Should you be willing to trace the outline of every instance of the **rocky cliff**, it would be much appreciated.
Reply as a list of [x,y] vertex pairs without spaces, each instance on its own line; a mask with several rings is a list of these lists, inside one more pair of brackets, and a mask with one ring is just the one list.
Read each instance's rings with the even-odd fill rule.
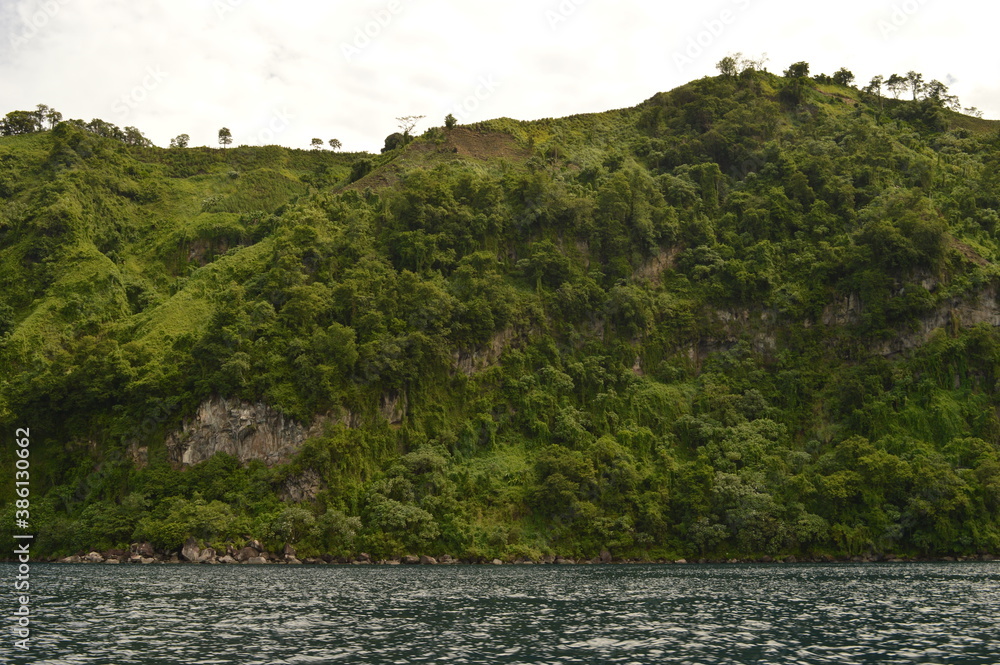
[[184,421],[181,430],[168,435],[166,442],[171,462],[177,466],[189,466],[206,460],[219,452],[229,453],[244,463],[253,460],[260,460],[270,466],[288,461],[307,438],[321,435],[327,418],[320,417],[307,427],[291,419],[263,402],[252,403],[218,397],[214,397],[202,403],[194,416]]

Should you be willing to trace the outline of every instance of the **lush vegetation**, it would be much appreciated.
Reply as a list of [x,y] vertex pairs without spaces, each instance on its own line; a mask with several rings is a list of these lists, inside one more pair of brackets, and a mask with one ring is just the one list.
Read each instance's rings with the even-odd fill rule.
[[[32,428],[32,519],[37,551],[55,555],[143,540],[174,550],[189,536],[218,546],[256,537],[273,549],[292,542],[301,553],[443,554],[477,557],[559,554],[658,557],[859,554],[871,551],[937,555],[1000,552],[1000,333],[996,330],[1000,135],[994,122],[954,112],[940,95],[902,100],[854,87],[844,71],[816,81],[795,65],[782,78],[733,61],[719,77],[701,79],[630,109],[531,122],[505,120],[433,129],[413,141],[392,140],[378,156],[277,148],[156,148],[71,121],[0,137],[0,425]],[[304,425],[327,413],[336,417],[288,463],[271,468],[221,455],[187,469],[170,465],[164,438],[212,395],[265,403]],[[285,482],[306,472],[322,480],[318,496],[298,503],[280,499]],[[146,445],[149,462],[138,467],[128,452]],[[387,418],[387,401],[405,413]],[[0,490],[12,496],[12,472]],[[11,528],[11,502],[0,529]]]

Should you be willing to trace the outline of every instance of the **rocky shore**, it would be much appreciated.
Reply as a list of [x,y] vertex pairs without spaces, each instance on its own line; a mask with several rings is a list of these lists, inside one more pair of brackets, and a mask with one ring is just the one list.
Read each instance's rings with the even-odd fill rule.
[[606,549],[594,558],[575,558],[553,555],[548,555],[536,558],[520,557],[514,559],[458,558],[446,554],[436,557],[425,555],[408,555],[376,560],[366,552],[350,557],[336,557],[329,555],[299,559],[293,546],[286,545],[282,552],[269,552],[257,540],[249,540],[241,547],[228,544],[225,551],[218,551],[211,547],[201,548],[194,540],[189,540],[178,552],[159,552],[148,543],[133,543],[128,550],[91,551],[49,561],[61,563],[148,564],[183,563],[218,565],[260,565],[267,564],[290,565],[444,565],[467,564],[508,565],[669,564],[812,563],[840,563],[994,561],[1000,558],[991,554],[971,556],[912,557],[893,554],[870,554],[865,556],[837,557],[826,555],[806,558],[790,555],[771,557],[718,559],[654,559],[616,558]]

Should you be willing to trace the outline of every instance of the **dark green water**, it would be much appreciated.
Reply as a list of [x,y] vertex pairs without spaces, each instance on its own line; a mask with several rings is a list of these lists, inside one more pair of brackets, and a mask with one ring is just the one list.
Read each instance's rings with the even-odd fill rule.
[[[467,566],[437,567],[33,565],[31,571],[34,620],[29,652],[15,652],[9,630],[0,646],[0,662],[39,664],[249,664],[336,663],[353,664],[462,663],[557,664],[586,663],[652,664],[656,663],[883,664],[942,663],[998,665],[1000,657],[1000,563],[956,564],[655,566]],[[14,591],[7,591],[1,600],[8,628],[12,623]],[[3,564],[4,588],[11,589],[15,566]]]

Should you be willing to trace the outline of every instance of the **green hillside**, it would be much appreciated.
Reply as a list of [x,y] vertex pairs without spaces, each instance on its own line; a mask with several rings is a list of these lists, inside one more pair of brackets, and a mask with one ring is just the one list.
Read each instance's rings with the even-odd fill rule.
[[[551,554],[655,559],[887,554],[929,556],[1000,553],[1000,278],[1000,133],[996,122],[954,112],[938,94],[907,101],[821,79],[747,71],[692,82],[629,109],[528,122],[505,119],[429,131],[377,156],[263,147],[163,149],[102,136],[78,121],[0,138],[0,422],[5,433],[31,427],[31,519],[37,553],[56,556],[147,541],[163,551],[177,550],[189,536],[220,549],[256,538],[274,552],[289,542],[302,556],[422,554],[509,560]],[[179,458],[192,427],[213,403],[270,413],[283,431],[309,432],[277,463],[222,452],[191,465]],[[251,421],[232,441],[249,441],[269,424]],[[0,531],[10,534],[15,506],[7,501]],[[14,467],[13,445],[4,445],[3,468]],[[0,491],[14,495],[12,471]]]

